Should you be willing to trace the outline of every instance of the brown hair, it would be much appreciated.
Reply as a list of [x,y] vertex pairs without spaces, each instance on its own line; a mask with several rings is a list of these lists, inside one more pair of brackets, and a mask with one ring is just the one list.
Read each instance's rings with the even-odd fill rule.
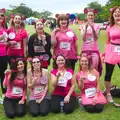
[[53,69],[58,69],[58,65],[56,63],[57,58],[60,56],[62,56],[65,60],[65,66],[63,66],[67,69],[71,67],[70,66],[68,61],[62,54],[58,54],[60,55],[57,55],[53,62]]
[[[85,56],[81,55],[80,59],[80,61],[82,57],[83,57],[87,58],[88,62],[88,70],[91,71],[93,69],[91,61],[92,61],[91,58],[90,59],[87,55]],[[82,66],[80,65],[79,69],[80,67],[80,71],[82,71]]]
[[116,6],[114,7],[113,7],[111,12],[110,15],[110,27],[112,27],[115,23],[113,15],[117,8],[118,9],[119,8],[120,10],[120,6]]
[[20,16],[21,17],[21,21],[22,21],[20,25],[21,27],[25,28],[25,24],[22,18],[21,14],[16,14],[12,20],[11,21],[11,27],[15,27],[14,20],[15,16]]
[[[37,39],[38,34],[36,30],[36,23],[40,21],[43,25],[44,27],[44,22],[43,24],[42,20],[38,19],[40,20],[38,20],[34,23],[35,31],[36,31],[35,35],[35,39]],[[43,30],[43,34],[45,34],[44,29]]]
[[57,25],[60,29],[60,23],[59,25],[60,20],[67,20],[67,28],[69,24],[69,19],[67,15],[63,14],[62,14],[58,17],[57,21]]
[[[41,65],[41,61],[39,57],[38,56],[34,56],[32,59],[31,64],[31,70],[33,74],[34,71],[32,63],[33,65],[33,59],[38,58],[40,62]],[[42,67],[40,65],[40,69],[41,75],[42,77]]]

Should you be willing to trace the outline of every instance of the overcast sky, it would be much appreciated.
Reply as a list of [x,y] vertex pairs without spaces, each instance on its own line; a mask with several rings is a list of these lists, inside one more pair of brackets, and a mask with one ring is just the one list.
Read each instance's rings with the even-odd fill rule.
[[[43,11],[44,10],[48,10],[52,12],[53,14],[60,13],[78,13],[83,12],[83,10],[87,5],[89,3],[93,1],[97,1],[95,0],[0,0],[0,8],[11,8],[9,7],[10,3],[12,5],[19,5],[21,3],[25,3],[26,5],[27,6],[39,12]],[[109,0],[98,0],[99,3],[103,5],[105,5],[105,3]]]

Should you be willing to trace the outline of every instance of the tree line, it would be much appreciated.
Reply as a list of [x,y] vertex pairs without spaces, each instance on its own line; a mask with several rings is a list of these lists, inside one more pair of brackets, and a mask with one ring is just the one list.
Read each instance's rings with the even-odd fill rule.
[[[14,14],[18,13],[23,14],[26,18],[29,17],[34,16],[32,17],[41,18],[49,19],[52,14],[53,13],[47,10],[41,11],[43,12],[34,11],[30,8],[25,5],[27,4],[21,3],[20,5],[16,6],[10,5],[11,10],[9,9],[6,10],[6,16],[10,16],[10,14]],[[94,8],[98,10],[99,12],[96,18],[96,22],[101,22],[108,21],[110,9],[111,8],[115,6],[120,6],[120,0],[108,0],[108,2],[104,5],[106,6],[103,6],[96,1],[92,2],[89,3],[86,7]],[[85,17],[84,13],[77,13],[78,19],[81,20],[85,19]]]

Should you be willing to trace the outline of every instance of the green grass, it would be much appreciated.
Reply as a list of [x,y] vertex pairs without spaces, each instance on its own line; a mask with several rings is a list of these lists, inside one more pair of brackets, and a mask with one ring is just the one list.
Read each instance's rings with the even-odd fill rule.
[[[40,117],[42,116],[34,118],[30,116],[29,112],[27,112],[26,116],[22,118],[17,118],[16,116],[15,120],[40,120],[38,119],[43,120],[76,120],[74,119],[79,120],[119,120],[120,118],[120,114],[119,116],[120,110],[120,108],[116,108],[111,104],[106,104],[103,112],[98,114],[92,114],[88,113],[83,110],[79,110],[78,106],[77,104],[76,108],[73,113],[69,115],[65,115],[64,113],[55,114],[51,113],[49,113],[49,115],[45,117]],[[120,86],[119,84],[120,78],[118,77],[120,73],[119,72],[118,66],[117,68],[116,66],[112,77],[112,83],[117,85]],[[105,31],[101,31],[100,35],[99,40],[100,51],[102,52],[104,48],[105,38]],[[72,26],[72,27],[75,31],[79,39],[78,42],[79,50],[79,54],[81,49],[81,45],[82,39],[81,41],[78,29],[78,26]],[[0,120],[10,120],[5,116],[3,107],[1,104],[0,107]],[[100,79],[101,79],[101,89],[104,89],[104,76],[105,72],[103,69],[103,73]],[[26,28],[29,32],[31,35],[34,31],[34,30],[33,26],[27,26]],[[79,67],[79,63],[77,62],[76,66],[75,73],[77,72]],[[52,86],[50,82],[50,91],[54,90]],[[79,93],[79,90],[76,85],[76,92]],[[50,32],[49,28],[44,29],[49,32]],[[119,99],[114,99],[118,102],[119,102]],[[52,66],[51,67],[50,65],[49,70],[51,70]],[[103,63],[103,67],[104,69],[104,65]]]

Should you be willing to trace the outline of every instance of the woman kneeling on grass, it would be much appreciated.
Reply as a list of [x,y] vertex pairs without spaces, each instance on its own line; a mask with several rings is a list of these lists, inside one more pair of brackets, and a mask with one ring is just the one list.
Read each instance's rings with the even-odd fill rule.
[[104,96],[100,90],[100,85],[99,74],[96,70],[92,68],[91,63],[91,58],[88,57],[90,56],[82,56],[80,60],[80,70],[77,74],[76,78],[78,83],[78,86],[81,91],[81,95],[80,95],[82,99],[82,104],[87,112],[91,112],[92,113],[96,112],[97,113],[102,112],[104,108],[104,104],[107,102]]
[[6,70],[5,76],[4,83],[3,81],[3,86],[7,88],[7,91],[4,99],[3,106],[4,104],[5,113],[8,118],[15,118],[13,117],[17,116],[21,117],[25,115],[26,111],[26,104],[25,100],[26,94],[26,87],[27,89],[26,82],[26,62],[22,59],[24,58],[17,58],[17,59],[12,61],[11,65],[11,69],[7,71]]
[[68,114],[69,113],[73,112],[74,109],[76,104],[76,93],[74,91],[75,86],[75,82],[73,78],[73,74],[74,74],[72,69],[69,69],[67,65],[67,61],[65,57],[62,55],[58,55],[55,60],[53,66],[54,64],[53,68],[54,68],[51,73],[51,77],[52,83],[54,87],[54,88],[51,99],[51,111],[55,113],[57,113],[61,111],[63,111]]
[[31,66],[31,70],[29,70],[27,75],[28,87],[30,90],[29,102],[30,112],[33,117],[36,117],[40,115],[45,116],[49,113],[50,105],[50,101],[47,94],[48,94],[49,75],[47,69],[43,69],[41,66],[41,62],[39,57],[34,57],[32,60]]

